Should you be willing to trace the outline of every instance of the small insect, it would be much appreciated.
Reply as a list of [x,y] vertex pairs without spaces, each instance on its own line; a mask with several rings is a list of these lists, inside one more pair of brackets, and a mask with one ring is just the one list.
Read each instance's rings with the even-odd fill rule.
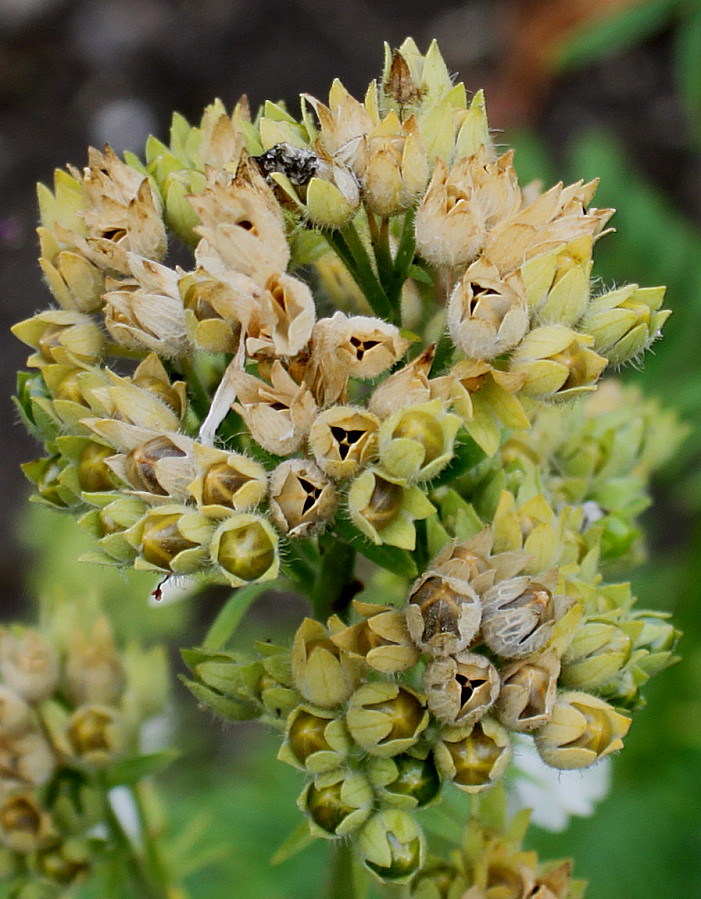
[[294,185],[303,186],[307,184],[317,172],[319,168],[319,159],[313,151],[286,143],[278,143],[260,155],[252,157],[266,177],[275,171],[285,174]]

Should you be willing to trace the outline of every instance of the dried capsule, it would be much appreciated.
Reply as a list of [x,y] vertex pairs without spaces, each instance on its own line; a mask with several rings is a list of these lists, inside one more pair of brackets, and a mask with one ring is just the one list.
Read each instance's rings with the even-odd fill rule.
[[468,647],[478,633],[482,611],[479,597],[466,580],[443,576],[429,571],[413,586],[406,612],[408,628],[413,640],[419,648],[433,656],[445,656],[459,652]]
[[468,652],[463,652],[455,656],[433,660],[427,667],[424,673],[424,686],[430,711],[441,722],[463,726],[471,725],[482,717],[494,703],[499,693],[500,682],[498,672],[494,666],[486,657]]
[[560,659],[554,650],[550,649],[506,665],[501,672],[501,688],[496,705],[496,710],[499,721],[511,730],[520,731],[532,731],[544,725],[549,719],[555,702],[558,677],[560,670]]
[[335,513],[337,504],[337,495],[336,488],[326,475],[311,460],[291,459],[283,462],[272,472],[270,480],[270,509],[271,515],[277,526],[291,537],[301,537],[310,535],[320,530]]
[[352,476],[377,454],[377,432],[380,424],[377,417],[361,409],[343,406],[335,406],[319,414],[312,425],[309,434],[309,446],[320,468],[333,478],[340,479]]

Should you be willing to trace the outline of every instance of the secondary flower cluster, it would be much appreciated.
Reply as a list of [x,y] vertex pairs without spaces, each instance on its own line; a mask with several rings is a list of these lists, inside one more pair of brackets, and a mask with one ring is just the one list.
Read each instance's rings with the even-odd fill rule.
[[49,638],[24,627],[14,626],[0,633],[0,759],[0,839],[3,874],[17,889],[26,882],[44,885],[48,895],[83,878],[90,867],[96,846],[93,828],[105,820],[107,796],[100,776],[114,769],[114,765],[138,754],[139,732],[144,721],[160,711],[166,695],[165,659],[159,651],[117,651],[107,619],[98,617],[90,631],[73,631],[59,651],[60,638]]

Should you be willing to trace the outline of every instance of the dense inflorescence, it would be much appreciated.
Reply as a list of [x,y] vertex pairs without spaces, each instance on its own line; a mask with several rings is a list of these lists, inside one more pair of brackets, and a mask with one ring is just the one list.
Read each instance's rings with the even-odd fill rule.
[[[661,614],[635,609],[629,585],[605,580],[640,554],[639,513],[646,507],[649,474],[668,457],[680,428],[670,417],[609,381],[597,391],[604,370],[640,356],[660,334],[664,288],[629,285],[602,292],[592,286],[592,252],[613,211],[591,206],[597,183],[520,186],[510,152],[499,153],[490,134],[481,92],[468,102],[463,84],[453,84],[435,44],[422,56],[411,40],[387,54],[382,75],[359,102],[335,81],[326,103],[303,94],[300,118],[269,102],[253,117],[243,99],[230,116],[217,100],[195,128],[175,115],[169,145],[150,138],[144,158],[91,149],[86,169],[57,172],[53,191],[40,187],[42,269],[57,306],[15,326],[14,332],[34,350],[19,381],[18,404],[26,424],[47,448],[45,457],[24,466],[42,501],[77,515],[98,541],[90,561],[224,581],[237,588],[282,578],[313,600],[315,616],[301,623],[290,649],[261,644],[252,655],[197,649],[188,654],[196,696],[229,719],[263,716],[285,727],[280,757],[308,775],[299,802],[315,834],[332,839],[351,834],[366,866],[380,878],[408,882],[424,866],[425,842],[412,811],[437,801],[446,782],[472,795],[486,791],[506,772],[514,734],[531,734],[543,761],[556,768],[584,768],[621,747],[645,680],[674,660],[675,630]],[[364,557],[367,590],[353,603],[356,554]],[[371,564],[392,574],[385,597],[372,580]],[[567,895],[562,884],[536,895]]]

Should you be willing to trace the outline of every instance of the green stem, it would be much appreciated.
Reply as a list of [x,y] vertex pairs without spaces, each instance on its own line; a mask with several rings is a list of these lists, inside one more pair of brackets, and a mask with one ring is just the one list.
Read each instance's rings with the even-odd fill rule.
[[312,595],[312,600],[315,616],[318,620],[325,621],[333,611],[343,616],[348,604],[343,602],[344,594],[354,577],[355,549],[345,542],[332,538],[320,538],[321,559],[318,567]]
[[144,796],[146,785],[142,783],[137,783],[132,790],[132,792],[141,826],[145,861],[152,873],[154,879],[163,889],[168,899],[186,899],[186,893],[180,886],[174,883],[165,860],[159,841],[159,834],[149,819]]
[[340,231],[334,231],[324,232],[325,239],[340,258],[362,291],[375,314],[384,319],[392,320],[392,309],[382,286],[378,280],[371,263],[367,252],[354,226],[350,224]]
[[125,831],[111,804],[109,797],[109,786],[103,773],[96,778],[99,791],[103,798],[103,809],[104,819],[114,845],[121,854],[130,876],[140,896],[144,899],[173,899],[173,896],[164,885],[154,882],[153,875],[144,857],[138,854],[131,840]]
[[366,883],[361,881],[361,872],[356,863],[350,843],[342,839],[332,844],[332,852],[330,872],[325,892],[326,899],[362,899],[366,894]]

